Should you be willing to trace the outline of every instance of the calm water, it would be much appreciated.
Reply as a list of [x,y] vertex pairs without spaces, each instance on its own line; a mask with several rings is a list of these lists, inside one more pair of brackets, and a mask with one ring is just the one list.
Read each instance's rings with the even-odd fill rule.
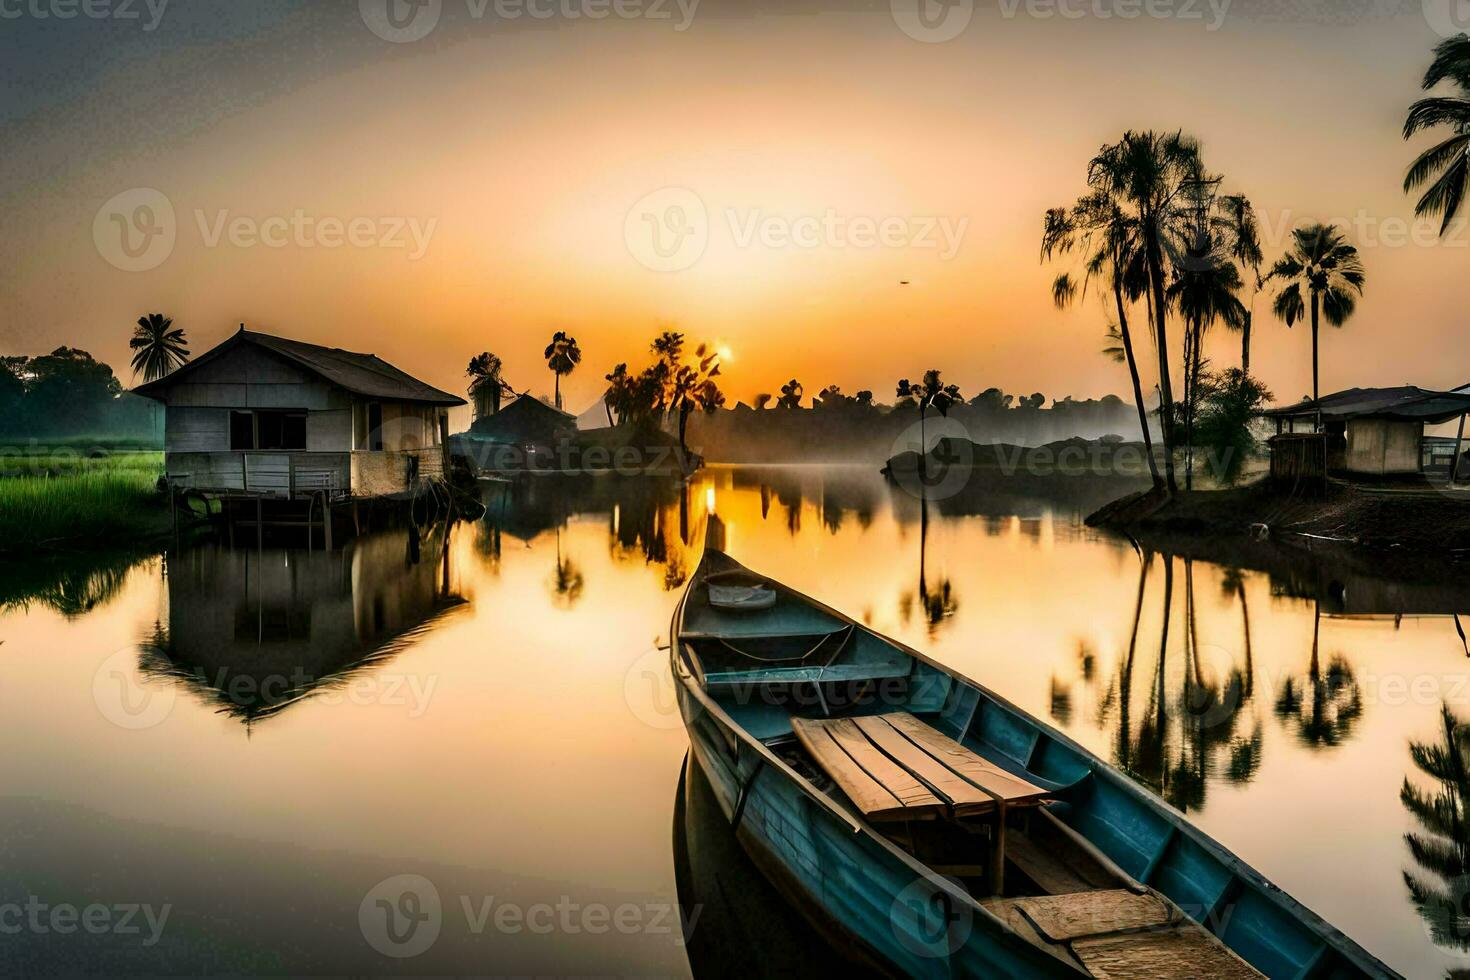
[[755,878],[681,775],[685,746],[659,648],[711,508],[726,520],[730,553],[963,670],[1135,774],[1228,846],[1398,970],[1422,977],[1470,964],[1451,926],[1433,939],[1404,882],[1405,869],[1457,902],[1465,887],[1414,866],[1403,834],[1424,831],[1399,799],[1403,781],[1434,790],[1410,757],[1410,740],[1437,741],[1442,695],[1470,715],[1465,646],[1451,612],[1470,608],[1456,589],[1382,580],[1342,559],[1303,561],[1261,548],[1240,548],[1232,566],[1145,551],[1080,527],[1080,516],[1121,488],[1059,482],[990,487],[921,507],[865,469],[714,469],[687,487],[611,479],[490,492],[486,520],[415,539],[403,530],[367,537],[336,553],[199,546],[48,575],[25,569],[29,599],[0,611],[0,930],[0,970],[569,973],[681,974],[743,968],[738,951],[759,939],[776,962],[796,962],[811,939]]

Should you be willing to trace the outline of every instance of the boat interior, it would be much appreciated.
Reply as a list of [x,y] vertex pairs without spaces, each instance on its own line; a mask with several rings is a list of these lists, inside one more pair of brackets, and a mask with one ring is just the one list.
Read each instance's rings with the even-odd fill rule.
[[756,576],[714,551],[705,560],[715,589],[697,578],[686,599],[678,635],[684,659],[706,691],[731,719],[837,805],[935,872],[960,883],[979,904],[1038,947],[1093,976],[1327,977],[1364,975],[1363,965],[1347,960],[1334,931],[1115,771],[1100,765],[1021,712],[798,593]]

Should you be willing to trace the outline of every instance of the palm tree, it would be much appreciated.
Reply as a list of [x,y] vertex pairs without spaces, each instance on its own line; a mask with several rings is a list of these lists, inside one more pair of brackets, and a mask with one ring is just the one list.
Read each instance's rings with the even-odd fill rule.
[[[1324,316],[1330,325],[1340,328],[1355,310],[1356,297],[1362,294],[1365,277],[1364,269],[1357,251],[1335,225],[1317,223],[1293,230],[1293,246],[1272,268],[1267,278],[1284,280],[1285,284],[1274,300],[1274,312],[1290,327],[1303,318],[1308,301],[1310,305],[1312,337],[1313,402],[1320,400],[1319,371],[1319,317]],[[1317,428],[1321,429],[1321,413],[1318,405]]]
[[580,362],[581,352],[576,340],[564,331],[557,331],[545,349],[544,356],[555,378],[555,404],[558,409],[562,408],[562,399],[560,393],[560,378],[571,373]]
[[1409,167],[1402,184],[1407,194],[1429,185],[1415,205],[1415,214],[1422,217],[1442,215],[1440,234],[1444,235],[1459,212],[1470,186],[1470,38],[1463,33],[1441,42],[1435,49],[1435,55],[1421,86],[1427,91],[1445,79],[1453,81],[1458,89],[1457,95],[1421,98],[1410,107],[1403,129],[1403,137],[1407,140],[1420,131],[1442,126],[1448,127],[1452,135],[1421,153]]
[[151,382],[163,377],[188,361],[190,355],[183,328],[175,328],[171,318],[158,313],[153,313],[139,317],[129,344],[134,353],[131,363],[135,373],[142,372],[145,382]]
[[900,380],[896,387],[896,396],[901,401],[912,399],[916,402],[919,413],[921,434],[919,455],[921,471],[924,466],[928,449],[924,428],[927,409],[934,408],[944,417],[953,405],[962,401],[960,390],[957,385],[942,383],[940,370],[931,369],[926,371],[920,384],[913,384],[907,379]]
[[1168,493],[1178,490],[1172,450],[1174,433],[1173,395],[1168,348],[1166,285],[1171,264],[1165,251],[1176,227],[1194,213],[1183,195],[1200,173],[1198,142],[1179,133],[1129,132],[1117,143],[1102,148],[1089,164],[1088,184],[1117,201],[1136,230],[1139,272],[1144,278],[1158,362],[1161,425],[1165,446],[1165,482]]
[[1250,272],[1251,302],[1244,310],[1244,318],[1239,328],[1242,338],[1241,372],[1249,376],[1254,298],[1263,285],[1260,267],[1264,260],[1255,213],[1250,201],[1243,194],[1225,195],[1219,202],[1227,235],[1229,257],[1239,265],[1240,270]]
[[1041,254],[1043,262],[1081,245],[1087,273],[1080,287],[1068,272],[1060,274],[1053,284],[1053,299],[1059,308],[1067,306],[1099,276],[1105,277],[1114,303],[1117,323],[1110,325],[1109,336],[1118,344],[1103,352],[1125,362],[1129,371],[1146,454],[1155,488],[1163,488],[1163,482],[1153,450],[1152,437],[1128,317],[1128,303],[1137,299],[1142,291],[1136,229],[1113,195],[1100,190],[1081,198],[1070,212],[1062,208],[1053,208],[1046,212]]
[[1234,329],[1243,329],[1247,311],[1234,294],[1242,287],[1239,272],[1234,264],[1225,257],[1225,250],[1213,230],[1203,226],[1209,219],[1202,216],[1192,260],[1175,269],[1174,277],[1165,296],[1185,320],[1184,350],[1185,476],[1186,488],[1192,488],[1194,428],[1200,400],[1200,380],[1204,362],[1203,347],[1209,328],[1218,321]]
[[471,379],[469,391],[473,404],[475,417],[480,418],[497,413],[500,408],[501,396],[509,387],[502,377],[503,364],[500,358],[489,352],[484,352],[471,358],[468,364],[466,373]]

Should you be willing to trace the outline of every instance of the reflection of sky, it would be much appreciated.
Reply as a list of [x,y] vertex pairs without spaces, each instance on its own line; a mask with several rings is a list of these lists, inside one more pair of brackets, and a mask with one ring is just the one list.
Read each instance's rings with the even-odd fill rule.
[[[311,698],[251,732],[186,694],[158,727],[129,733],[109,725],[92,703],[92,675],[101,661],[167,615],[158,565],[141,566],[111,603],[69,622],[41,607],[0,615],[0,739],[27,748],[0,758],[0,783],[7,791],[83,807],[118,818],[294,848],[278,866],[258,859],[255,874],[279,888],[309,869],[346,875],[323,851],[350,855],[387,874],[427,866],[481,869],[484,888],[524,875],[550,889],[672,896],[668,835],[675,782],[687,741],[642,672],[657,667],[677,591],[667,589],[665,566],[611,540],[613,510],[571,507],[559,537],[560,553],[583,577],[575,602],[555,590],[558,532],[540,529],[527,541],[506,534],[492,563],[475,528],[459,527],[451,543],[452,588],[471,603],[370,674],[413,679],[432,693],[421,713],[401,704]],[[1070,735],[1106,757],[1114,754],[1116,706],[1100,725],[1099,710],[1126,654],[1138,585],[1138,560],[1126,544],[1100,538],[1061,514],[1016,520],[931,515],[926,577],[951,584],[955,610],[932,634],[922,616],[903,617],[903,599],[918,590],[919,525],[878,481],[852,474],[838,484],[811,470],[784,497],[801,518],[797,535],[779,502],[762,518],[760,483],[717,469],[697,477],[689,492],[689,523],[696,546],[711,490],[733,556],[934,655],[1052,723],[1055,690],[1067,691]],[[1408,740],[1435,738],[1439,690],[1459,689],[1465,655],[1449,619],[1351,620],[1323,616],[1321,662],[1339,656],[1350,665],[1364,695],[1363,716],[1340,746],[1313,751],[1271,709],[1284,682],[1307,674],[1314,620],[1310,601],[1274,595],[1264,575],[1246,573],[1256,693],[1238,728],[1261,724],[1260,769],[1245,783],[1231,783],[1213,765],[1195,821],[1297,897],[1406,975],[1437,974],[1450,959],[1430,945],[1404,891],[1402,833],[1413,826],[1397,795],[1410,765]],[[1244,663],[1241,603],[1219,567],[1195,561],[1192,571],[1201,673],[1216,682]],[[1164,587],[1158,558],[1148,580],[1135,656],[1133,718],[1142,717],[1157,665]],[[1183,560],[1176,560],[1164,689],[1176,703],[1184,687],[1186,587]],[[618,955],[628,969],[678,971],[678,952],[648,945]],[[663,499],[658,523],[669,553],[685,552],[676,497]],[[872,505],[866,527],[850,508],[832,530],[836,499]],[[553,970],[557,950],[547,945],[533,965]],[[117,828],[117,847],[151,834]],[[1078,650],[1092,655],[1090,682]],[[1177,720],[1168,745],[1181,751]],[[619,524],[639,508],[622,504]]]

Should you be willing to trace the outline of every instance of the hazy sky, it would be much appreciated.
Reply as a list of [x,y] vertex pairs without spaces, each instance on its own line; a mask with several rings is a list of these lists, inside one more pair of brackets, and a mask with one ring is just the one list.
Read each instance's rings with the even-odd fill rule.
[[[1296,222],[1318,218],[1342,220],[1365,253],[1367,295],[1346,330],[1324,335],[1324,388],[1407,382],[1443,387],[1470,381],[1459,289],[1470,272],[1470,232],[1447,244],[1411,231],[1412,203],[1398,186],[1414,148],[1398,137],[1403,115],[1455,2],[1314,3],[1302,0],[1018,0],[931,8],[928,22],[883,3],[749,4],[723,0],[447,0],[292,3],[113,0],[49,0],[0,0],[0,195],[7,232],[0,244],[0,353],[31,353],[76,344],[113,363],[127,382],[126,336],[139,313],[165,311],[186,328],[200,353],[238,325],[379,354],[436,384],[462,391],[464,362],[483,348],[501,354],[517,387],[550,388],[540,351],[555,328],[578,337],[585,361],[563,386],[574,411],[593,401],[614,362],[643,360],[649,337],[670,326],[728,349],[727,389],[743,399],[797,375],[812,394],[829,382],[890,397],[894,380],[935,365],[964,387],[1086,396],[1126,392],[1126,375],[1099,354],[1106,322],[1098,303],[1056,313],[1037,251],[1042,210],[1076,199],[1090,154],[1127,128],[1183,128],[1203,141],[1208,164],[1257,203],[1271,260]],[[1260,298],[1254,366],[1282,399],[1309,389],[1308,333],[1276,323]],[[1210,351],[1220,365],[1239,358],[1236,337],[1218,334]]]

